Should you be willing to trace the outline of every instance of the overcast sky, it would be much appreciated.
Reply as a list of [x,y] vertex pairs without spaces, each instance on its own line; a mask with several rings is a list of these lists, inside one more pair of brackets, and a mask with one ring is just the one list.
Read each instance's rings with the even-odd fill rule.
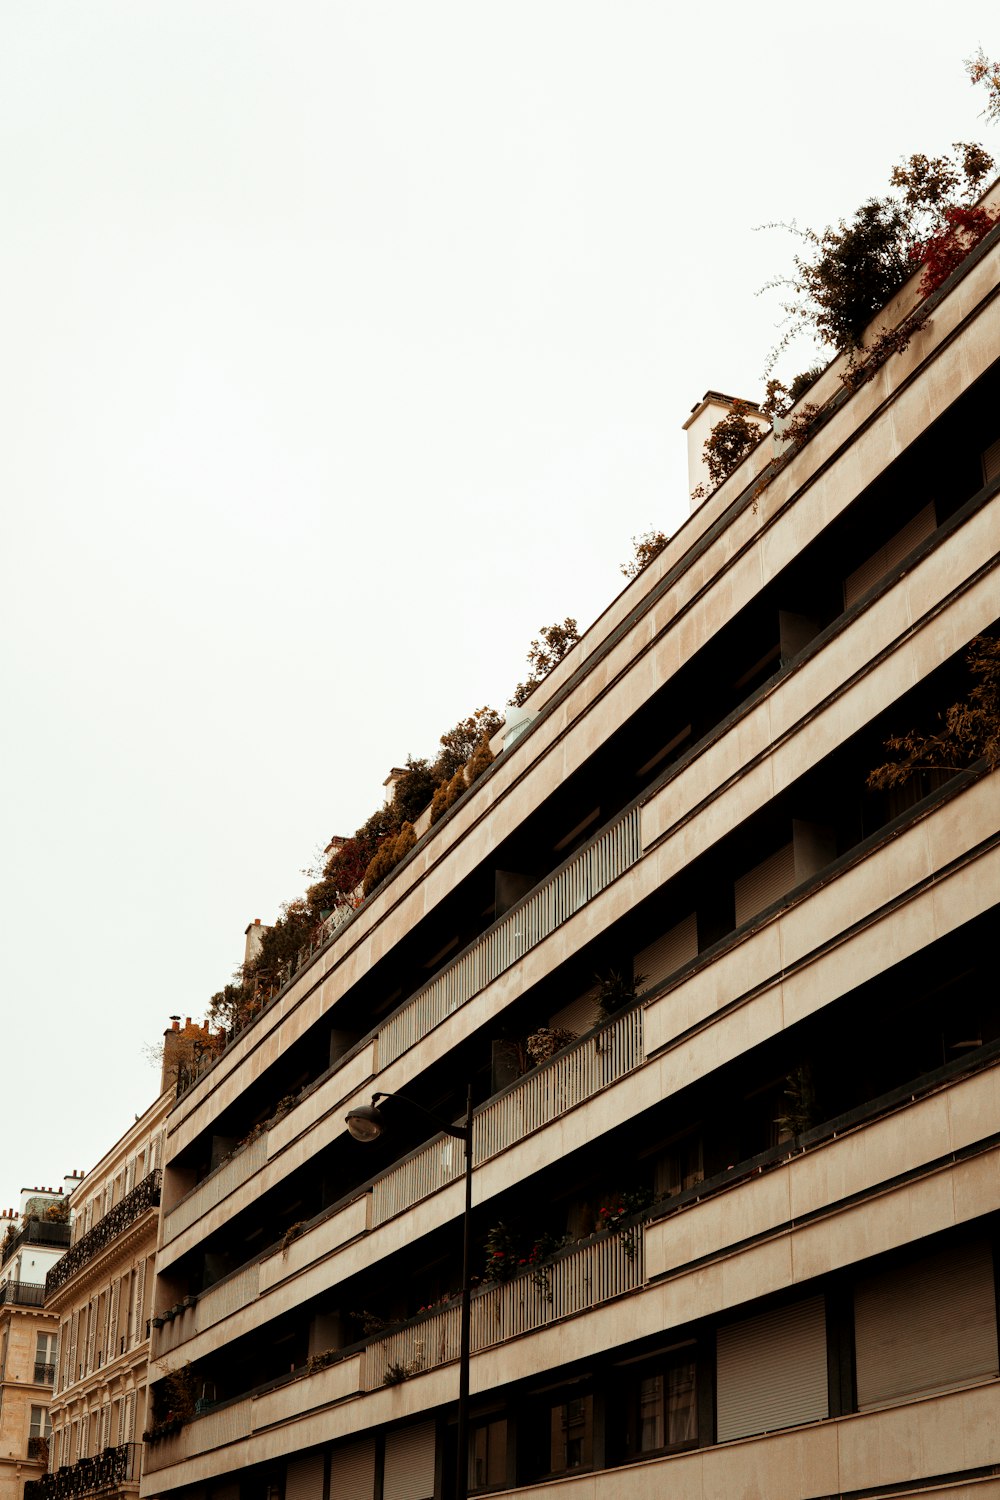
[[8,0],[0,9],[0,494],[3,500],[3,1128],[0,1132],[0,1208],[24,1185],[54,1185],[70,1167],[88,1169],[153,1099],[159,1078],[141,1053],[176,1013],[197,1017],[240,960],[247,921],[272,920],[332,833],[350,833],[377,805],[389,766],[434,751],[439,734],[481,704],[504,706],[537,628],[570,614],[588,624],[618,592],[634,533],[678,527],[688,511],[684,418],[708,386],[755,398],[779,310],[754,290],[790,265],[794,240],[752,226],[791,218],[821,227],[880,189],[900,156],[978,137],[1000,152],[960,65],[978,44],[1000,51],[995,4],[680,7],[639,1],[233,0]]

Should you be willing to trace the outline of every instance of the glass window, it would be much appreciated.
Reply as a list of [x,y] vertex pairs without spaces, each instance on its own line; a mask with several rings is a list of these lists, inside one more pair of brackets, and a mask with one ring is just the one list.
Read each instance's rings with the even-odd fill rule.
[[49,1438],[51,1431],[48,1409],[42,1406],[32,1405],[30,1411],[30,1426],[29,1435],[32,1439]]
[[671,1450],[696,1443],[698,1435],[696,1365],[693,1349],[674,1357],[651,1362],[635,1375],[625,1396],[624,1439],[626,1457]]
[[506,1486],[507,1419],[500,1418],[473,1428],[470,1443],[469,1488],[474,1491]]
[[591,1467],[593,1460],[593,1399],[591,1395],[585,1395],[551,1407],[550,1444],[550,1472],[555,1474]]

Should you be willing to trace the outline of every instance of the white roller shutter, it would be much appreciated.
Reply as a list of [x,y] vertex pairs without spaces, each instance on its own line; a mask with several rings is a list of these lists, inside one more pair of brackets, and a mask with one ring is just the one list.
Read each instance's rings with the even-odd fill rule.
[[697,956],[698,948],[696,915],[692,913],[634,957],[633,976],[636,983],[642,978],[641,994],[654,987],[685,963]]
[[287,1467],[285,1491],[285,1500],[323,1500],[324,1480],[324,1453],[321,1451],[290,1460]]
[[736,880],[734,888],[736,926],[740,926],[793,888],[796,883],[794,842],[790,842],[761,863]]
[[898,566],[904,557],[936,529],[936,519],[935,508],[933,502],[925,506],[897,533],[847,578],[844,583],[844,607],[849,609],[865,592]]
[[886,1404],[903,1396],[937,1390],[999,1373],[993,1256],[987,1242],[974,1242],[924,1259],[912,1265],[880,1273],[859,1282],[855,1294],[855,1333],[858,1404],[860,1409]]
[[331,1461],[330,1500],[372,1500],[374,1492],[375,1462],[375,1449],[373,1441],[363,1441],[333,1451]]
[[560,1028],[582,1035],[592,1029],[598,1022],[598,1006],[596,986],[550,1017],[549,1025],[554,1029]]
[[717,1330],[717,1436],[719,1442],[826,1418],[829,1414],[825,1301],[821,1295]]
[[383,1500],[433,1500],[435,1459],[435,1423],[428,1422],[391,1432],[386,1436],[383,1490]]

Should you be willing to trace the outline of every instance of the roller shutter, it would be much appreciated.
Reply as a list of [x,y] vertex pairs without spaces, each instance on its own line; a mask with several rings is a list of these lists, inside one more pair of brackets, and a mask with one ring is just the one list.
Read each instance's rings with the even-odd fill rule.
[[433,1500],[435,1459],[435,1423],[429,1422],[392,1432],[386,1435],[383,1492],[383,1500]]
[[829,1413],[825,1300],[820,1296],[718,1329],[717,1338],[717,1436],[719,1442],[826,1418]]
[[739,926],[776,901],[796,885],[794,842],[790,842],[737,880],[734,887],[735,907],[735,924]]
[[553,1029],[560,1028],[573,1032],[580,1037],[594,1027],[599,1019],[596,986],[552,1016],[549,1023]]
[[936,517],[934,504],[930,503],[925,507],[846,579],[844,585],[844,606],[848,609],[868,590],[888,574],[896,569],[905,557],[936,529]]
[[855,1291],[855,1332],[858,1403],[860,1409],[889,1403],[903,1396],[927,1392],[998,1374],[998,1352],[993,1258],[988,1243],[974,1242],[924,1259],[912,1265],[879,1273],[860,1282]]
[[649,946],[634,957],[633,974],[636,982],[642,977],[641,993],[651,989],[665,979],[682,965],[697,956],[698,948],[696,915],[692,913]]
[[371,1500],[374,1492],[375,1462],[375,1450],[373,1441],[362,1441],[333,1451],[331,1462],[330,1500]]
[[324,1482],[324,1453],[320,1451],[290,1460],[287,1467],[285,1491],[285,1500],[323,1500]]

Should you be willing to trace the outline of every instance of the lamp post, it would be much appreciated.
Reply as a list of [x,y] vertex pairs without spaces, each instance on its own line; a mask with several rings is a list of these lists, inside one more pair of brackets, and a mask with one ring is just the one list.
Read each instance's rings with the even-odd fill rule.
[[380,1137],[386,1127],[376,1103],[385,1098],[397,1099],[420,1112],[434,1123],[440,1130],[464,1144],[464,1198],[458,1406],[457,1421],[457,1452],[455,1500],[468,1500],[468,1421],[471,1330],[470,1231],[472,1196],[472,1088],[470,1083],[467,1093],[467,1105],[464,1125],[458,1126],[444,1122],[417,1102],[404,1095],[383,1091],[373,1093],[371,1105],[353,1108],[346,1117],[348,1131],[355,1140],[364,1143],[372,1142]]

